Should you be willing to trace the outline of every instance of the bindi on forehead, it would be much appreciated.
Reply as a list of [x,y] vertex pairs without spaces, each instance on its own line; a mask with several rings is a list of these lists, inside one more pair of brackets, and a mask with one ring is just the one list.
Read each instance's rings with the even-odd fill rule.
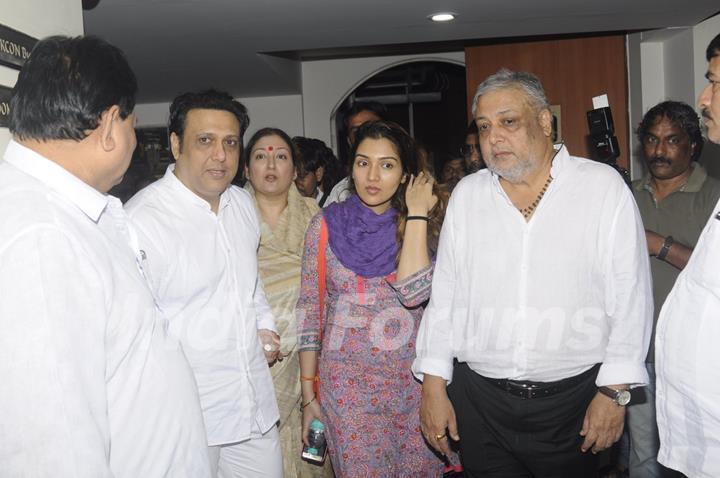
[[289,149],[283,146],[276,147],[271,145],[267,145],[269,146],[259,147],[256,148],[252,151],[265,151],[271,153],[273,152],[278,153],[282,151],[286,151],[285,152],[289,151]]

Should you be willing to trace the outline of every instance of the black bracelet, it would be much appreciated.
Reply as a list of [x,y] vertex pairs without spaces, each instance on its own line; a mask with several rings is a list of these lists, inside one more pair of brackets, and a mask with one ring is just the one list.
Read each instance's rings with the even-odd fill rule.
[[313,398],[308,401],[308,402],[304,404],[303,405],[301,401],[300,408],[301,411],[309,405],[314,401],[315,401],[316,397],[317,396],[313,396]]
[[670,249],[674,243],[674,238],[671,236],[667,236],[664,241],[663,245],[656,257],[658,260],[665,261],[665,259]]
[[406,221],[415,220],[423,220],[427,222],[430,219],[426,216],[408,216],[407,218],[406,216]]

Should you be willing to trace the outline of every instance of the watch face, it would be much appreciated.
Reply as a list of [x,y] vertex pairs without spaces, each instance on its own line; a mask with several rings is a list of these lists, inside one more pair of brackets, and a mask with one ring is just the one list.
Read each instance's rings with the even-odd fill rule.
[[619,390],[616,396],[616,400],[619,406],[625,406],[629,403],[631,399],[631,395],[630,391],[626,390]]

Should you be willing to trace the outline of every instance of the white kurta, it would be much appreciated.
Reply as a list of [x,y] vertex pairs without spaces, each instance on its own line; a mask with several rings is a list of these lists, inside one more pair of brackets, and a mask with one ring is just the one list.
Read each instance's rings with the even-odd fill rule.
[[690,477],[716,478],[720,476],[720,376],[716,360],[720,339],[720,202],[715,208],[704,229],[688,264],[678,278],[662,309],[658,322],[656,336],[656,367],[657,379],[656,402],[658,427],[661,446],[658,459],[663,465],[679,471]]
[[630,190],[615,171],[603,164],[571,156],[563,146],[554,159],[551,172],[554,179],[528,223],[503,191],[497,176],[486,169],[463,178],[453,192],[442,229],[430,300],[420,327],[413,371],[420,378],[426,373],[452,380],[453,358],[466,362],[472,370],[487,377],[550,382],[577,375],[601,362],[597,385],[646,384],[648,378],[644,362],[649,342],[653,310],[646,242],[643,227]]
[[119,200],[102,194],[54,163],[15,142],[10,142],[0,169],[0,383],[0,474],[4,477],[100,478],[105,477],[206,477],[210,474],[201,413],[192,373],[177,341],[166,335],[167,322],[161,318],[141,270],[138,250],[131,247],[133,235]]
[[126,205],[126,209],[140,233],[140,246],[146,255],[151,283],[161,308],[170,321],[170,332],[180,340],[194,372],[199,392],[210,446],[233,443],[250,438],[252,433],[265,433],[278,421],[279,415],[270,372],[257,333],[258,329],[276,330],[271,310],[267,303],[258,274],[257,251],[260,235],[260,228],[253,201],[248,192],[232,186],[221,195],[218,215],[211,210],[209,203],[190,191],[175,175],[171,164],[164,177],[137,193]]
[[349,198],[352,194],[349,188],[349,177],[345,177],[338,182],[332,189],[328,194],[328,198],[322,207],[326,207],[331,204],[338,202],[342,202]]

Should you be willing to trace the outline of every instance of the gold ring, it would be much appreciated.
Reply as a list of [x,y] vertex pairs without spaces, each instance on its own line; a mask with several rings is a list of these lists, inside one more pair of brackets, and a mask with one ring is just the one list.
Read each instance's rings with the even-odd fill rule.
[[443,434],[439,434],[435,435],[435,439],[439,441],[440,440],[444,438],[446,438],[446,434],[444,432]]

